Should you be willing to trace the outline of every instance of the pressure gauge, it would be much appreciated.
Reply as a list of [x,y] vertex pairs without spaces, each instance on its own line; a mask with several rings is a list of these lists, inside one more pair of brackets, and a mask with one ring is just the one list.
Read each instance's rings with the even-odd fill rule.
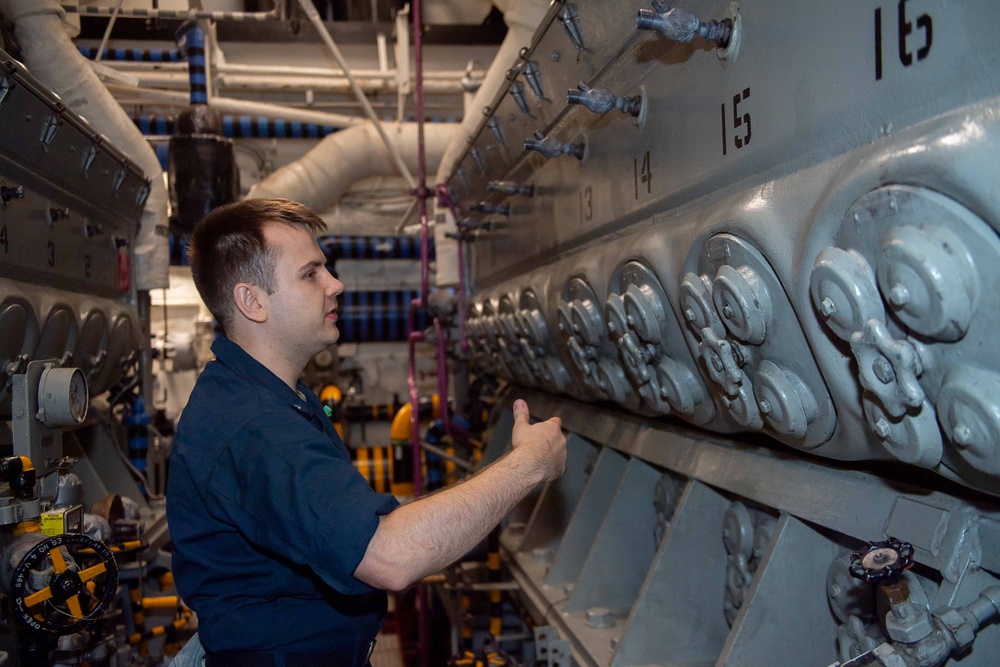
[[43,371],[39,380],[38,393],[38,419],[51,428],[77,425],[85,419],[89,404],[89,393],[86,377],[80,368],[58,368],[50,366]]

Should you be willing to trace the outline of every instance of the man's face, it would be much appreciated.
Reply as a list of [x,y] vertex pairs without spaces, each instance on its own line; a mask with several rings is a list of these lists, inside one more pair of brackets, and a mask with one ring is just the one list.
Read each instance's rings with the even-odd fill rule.
[[269,298],[270,308],[269,319],[282,346],[287,346],[289,353],[305,356],[306,361],[340,338],[337,327],[336,298],[344,289],[344,284],[334,278],[325,267],[326,259],[314,236],[306,230],[282,224],[272,224],[265,227],[264,235],[269,247],[276,251],[275,270],[276,290]]

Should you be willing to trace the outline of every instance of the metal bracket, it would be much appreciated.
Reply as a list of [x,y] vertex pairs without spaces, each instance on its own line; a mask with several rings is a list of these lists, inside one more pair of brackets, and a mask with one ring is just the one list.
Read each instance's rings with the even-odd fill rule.
[[535,651],[535,659],[544,663],[548,667],[571,667],[572,663],[570,641],[560,638],[557,629],[552,626],[539,626],[534,629]]

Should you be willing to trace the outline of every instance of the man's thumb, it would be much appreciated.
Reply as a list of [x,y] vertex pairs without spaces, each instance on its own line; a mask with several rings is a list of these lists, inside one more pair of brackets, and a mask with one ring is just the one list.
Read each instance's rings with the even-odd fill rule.
[[513,405],[513,410],[514,418],[516,423],[530,423],[528,406],[523,399],[517,399]]

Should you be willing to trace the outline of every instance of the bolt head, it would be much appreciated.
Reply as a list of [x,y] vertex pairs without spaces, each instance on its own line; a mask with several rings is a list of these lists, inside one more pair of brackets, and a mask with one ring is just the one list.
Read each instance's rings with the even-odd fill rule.
[[826,297],[819,303],[819,312],[825,317],[830,317],[837,312],[836,304],[830,297]]
[[885,439],[889,436],[891,429],[890,425],[885,419],[881,418],[877,420],[873,427],[875,432],[880,438]]
[[726,319],[732,319],[734,315],[734,312],[732,308],[729,304],[726,304],[723,309],[723,314]]
[[767,399],[761,399],[758,404],[761,413],[766,414],[764,415],[771,413],[772,407]]
[[895,380],[895,375],[891,363],[883,357],[879,357],[872,363],[872,370],[877,379],[884,384],[888,384]]
[[952,432],[953,436],[952,438],[955,444],[965,447],[972,443],[972,430],[968,425],[961,423],[954,427]]
[[906,305],[910,300],[910,295],[906,287],[898,283],[889,290],[888,299],[891,305],[897,308],[900,308]]
[[690,308],[684,309],[684,316],[687,321],[692,322],[696,319],[696,313]]
[[711,357],[711,363],[714,369],[720,372],[724,370],[724,365],[721,359],[717,354],[713,353]]

